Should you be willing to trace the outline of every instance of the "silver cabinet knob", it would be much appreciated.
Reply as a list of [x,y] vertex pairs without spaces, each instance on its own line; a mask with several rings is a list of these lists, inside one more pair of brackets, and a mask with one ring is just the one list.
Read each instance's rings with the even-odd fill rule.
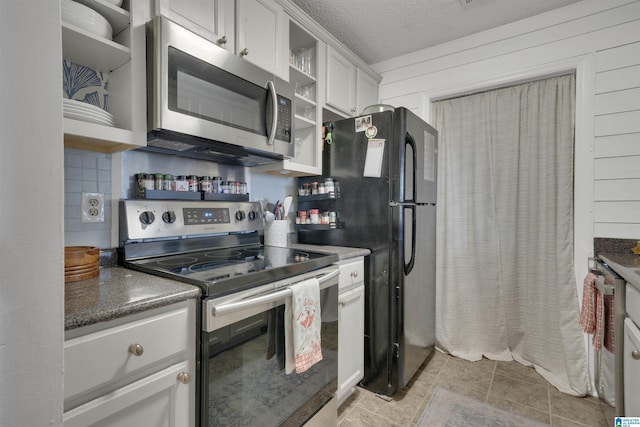
[[344,300],[339,300],[338,303],[338,305],[342,306],[346,305],[345,304]]
[[178,380],[184,384],[189,384],[190,382],[190,375],[186,372],[180,372],[177,377]]
[[225,45],[228,41],[227,36],[225,35],[223,36],[217,40],[217,43],[220,45]]
[[354,106],[351,110],[351,113],[355,114],[356,113],[356,109]]
[[129,353],[130,353],[136,356],[140,356],[143,354],[144,350],[142,345],[137,343],[134,343],[130,345],[128,349]]
[[249,53],[248,49],[246,48],[244,48],[240,53],[241,56],[247,56]]
[[635,350],[631,352],[631,355],[634,360],[640,360],[640,351],[636,350]]
[[349,274],[352,275],[350,276],[354,278],[358,276],[358,272],[357,271],[353,271]]

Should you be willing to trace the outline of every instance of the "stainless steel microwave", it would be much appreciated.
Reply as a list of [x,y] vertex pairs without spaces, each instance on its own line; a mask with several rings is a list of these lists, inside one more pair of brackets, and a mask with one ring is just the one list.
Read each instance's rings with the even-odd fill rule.
[[155,17],[147,26],[147,115],[148,125],[147,150],[171,154],[250,166],[267,163],[291,157],[294,151],[292,131],[293,115],[293,90],[290,85],[271,74],[163,17]]

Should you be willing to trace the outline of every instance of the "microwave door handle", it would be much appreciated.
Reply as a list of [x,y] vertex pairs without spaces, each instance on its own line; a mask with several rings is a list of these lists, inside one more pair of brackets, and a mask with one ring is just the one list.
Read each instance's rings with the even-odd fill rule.
[[278,106],[277,95],[273,81],[267,81],[267,88],[271,95],[272,110],[273,110],[271,127],[270,131],[268,135],[268,139],[267,144],[272,146],[274,143],[278,120]]

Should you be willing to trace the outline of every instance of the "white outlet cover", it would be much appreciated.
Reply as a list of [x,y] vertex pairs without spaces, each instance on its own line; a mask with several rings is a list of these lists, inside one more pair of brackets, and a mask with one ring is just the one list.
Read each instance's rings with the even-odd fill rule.
[[104,222],[104,193],[82,193],[82,208],[81,223],[99,223]]

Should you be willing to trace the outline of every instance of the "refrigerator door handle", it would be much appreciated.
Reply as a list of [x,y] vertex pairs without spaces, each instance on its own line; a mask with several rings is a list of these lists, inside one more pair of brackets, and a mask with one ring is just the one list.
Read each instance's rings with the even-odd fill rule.
[[417,149],[415,141],[411,134],[407,132],[405,136],[404,152],[405,154],[405,180],[406,178],[406,161],[407,163],[406,154],[407,151],[406,148],[407,145],[411,146],[413,167],[411,171],[412,173],[411,180],[412,178],[412,190],[411,199],[407,200],[405,194],[403,200],[406,201],[416,202],[417,196],[417,158]]
[[[404,149],[405,155],[405,163],[404,174],[406,179],[406,161],[406,147],[407,145],[411,146],[412,158],[413,165],[411,170],[412,174],[412,192],[410,202],[415,203],[417,196],[417,149],[415,141],[411,134],[408,131],[405,135]],[[404,274],[407,275],[412,271],[415,263],[416,241],[416,216],[415,205],[403,204],[402,209],[410,209],[412,214],[411,251],[408,264],[405,260],[407,259],[405,251],[403,249]],[[402,228],[406,227],[406,215],[402,214]],[[406,196],[402,199],[407,202]]]
[[[411,255],[408,263],[404,261],[407,259],[405,250],[403,250],[403,254],[404,272],[405,276],[409,274],[413,270],[415,262],[416,254],[416,229],[417,225],[415,205],[407,205],[402,206],[403,211],[407,209],[411,210],[412,221],[411,244]],[[403,219],[402,217],[403,224],[403,228],[406,227],[406,221],[403,221],[407,216],[403,214]]]

